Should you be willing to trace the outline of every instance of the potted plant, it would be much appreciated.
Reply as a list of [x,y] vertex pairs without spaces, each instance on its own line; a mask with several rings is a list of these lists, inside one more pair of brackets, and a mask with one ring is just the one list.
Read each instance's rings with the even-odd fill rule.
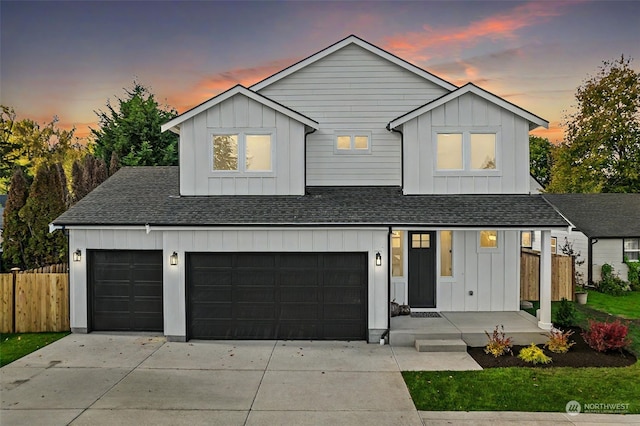
[[580,286],[576,286],[575,297],[577,303],[583,305],[585,305],[587,302],[588,293],[584,287],[579,285]]

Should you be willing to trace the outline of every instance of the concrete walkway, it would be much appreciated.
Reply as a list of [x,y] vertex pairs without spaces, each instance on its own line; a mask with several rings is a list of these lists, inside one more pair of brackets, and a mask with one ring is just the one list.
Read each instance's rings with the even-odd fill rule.
[[1,410],[0,425],[79,425],[146,424],[297,425],[328,424],[368,425],[479,424],[510,424],[524,420],[528,424],[549,423],[580,424],[588,419],[597,422],[640,421],[640,416],[610,416],[602,418],[580,415],[575,417],[554,413],[511,413],[417,412],[400,374],[400,370],[478,369],[476,363],[460,354],[428,354],[405,348],[394,348],[357,342],[324,342],[256,341],[167,343],[163,337],[95,334],[71,335],[0,369]]

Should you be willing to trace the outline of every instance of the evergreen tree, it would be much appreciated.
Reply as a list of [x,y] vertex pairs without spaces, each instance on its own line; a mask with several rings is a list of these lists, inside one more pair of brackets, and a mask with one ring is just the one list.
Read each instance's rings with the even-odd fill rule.
[[167,107],[160,107],[150,90],[134,81],[133,89],[124,89],[127,95],[126,99],[117,98],[119,104],[115,109],[108,100],[105,111],[97,111],[100,129],[91,129],[94,139],[96,156],[106,162],[110,161],[114,151],[120,160],[120,164],[133,166],[168,165],[178,165],[177,135],[170,132],[161,133],[160,126],[177,115],[176,111]]
[[66,210],[65,196],[59,170],[60,165],[41,164],[37,170],[36,175],[29,191],[29,195],[24,206],[20,211],[19,216],[27,225],[29,234],[25,241],[25,266],[29,269],[66,261],[67,241],[62,231],[58,230],[49,234],[49,223]]
[[530,135],[529,138],[530,162],[530,174],[545,188],[548,184],[550,179],[551,167],[551,157],[552,145],[548,139]]
[[120,167],[120,160],[118,155],[116,151],[112,152],[112,153],[109,165],[109,169],[108,171],[109,176],[113,175]]
[[16,162],[19,157],[20,151],[20,147],[12,138],[16,115],[13,109],[0,104],[0,192],[3,192],[12,176]]
[[2,245],[3,250],[2,255],[4,265],[9,268],[14,267],[19,267],[24,270],[26,265],[25,247],[29,234],[28,227],[21,217],[19,213],[26,203],[28,196],[29,183],[26,176],[21,168],[15,168],[10,184],[5,208],[3,216],[4,220],[3,240]]

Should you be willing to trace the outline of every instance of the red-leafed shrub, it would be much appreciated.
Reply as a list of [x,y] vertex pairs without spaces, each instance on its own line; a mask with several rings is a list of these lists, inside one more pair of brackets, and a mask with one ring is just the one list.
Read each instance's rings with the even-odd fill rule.
[[589,322],[589,329],[581,334],[587,344],[593,349],[599,352],[604,352],[622,349],[632,343],[628,337],[628,326],[623,324],[618,320],[612,323],[604,322],[598,322],[591,320]]

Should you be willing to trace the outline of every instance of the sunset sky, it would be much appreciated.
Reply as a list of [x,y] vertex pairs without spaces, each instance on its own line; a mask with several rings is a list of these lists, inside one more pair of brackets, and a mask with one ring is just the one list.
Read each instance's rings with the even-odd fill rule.
[[603,60],[615,60],[623,54],[635,59],[631,66],[640,70],[640,1],[467,1],[288,2],[140,1],[0,1],[0,103],[13,107],[20,118],[31,118],[42,123],[58,115],[60,127],[77,129],[76,136],[85,137],[89,134],[88,126],[96,127],[96,110],[104,109],[108,99],[124,96],[124,88],[131,87],[134,79],[149,87],[159,101],[182,112],[238,83],[250,85],[352,34],[356,35],[459,86],[470,81],[550,121],[550,130],[535,132],[554,141],[562,140],[561,121],[574,103],[575,89],[589,76],[596,73]]

